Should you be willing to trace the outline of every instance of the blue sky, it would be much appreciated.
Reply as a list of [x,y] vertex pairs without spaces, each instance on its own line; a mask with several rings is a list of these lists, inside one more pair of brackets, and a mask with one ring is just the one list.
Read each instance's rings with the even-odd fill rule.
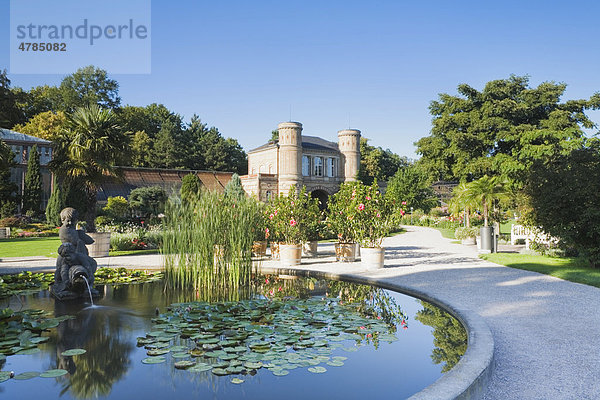
[[[336,141],[336,131],[349,127],[360,129],[372,144],[415,158],[413,142],[429,134],[431,120],[427,105],[442,92],[455,93],[458,83],[467,83],[479,89],[489,80],[505,78],[511,74],[530,75],[533,86],[548,80],[568,83],[566,98],[587,98],[600,89],[600,40],[598,19],[600,4],[594,1],[506,1],[502,2],[454,1],[407,2],[403,1],[180,1],[152,0],[152,73],[147,75],[112,75],[120,84],[120,94],[124,104],[145,105],[158,101],[188,119],[196,112],[209,125],[218,127],[224,136],[237,138],[247,151],[265,142],[279,122],[291,119],[304,123],[304,133]],[[0,69],[9,68],[9,0],[0,0]],[[30,75],[8,74],[14,86],[29,87],[44,84],[58,84],[64,75]],[[592,113],[593,118],[600,122],[600,113]]]

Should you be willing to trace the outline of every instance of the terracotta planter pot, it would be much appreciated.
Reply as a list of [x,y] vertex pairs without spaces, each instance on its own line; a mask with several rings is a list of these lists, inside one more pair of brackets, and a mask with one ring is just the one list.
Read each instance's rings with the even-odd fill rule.
[[354,262],[357,257],[357,248],[359,247],[357,243],[336,243],[335,245],[336,261],[345,262]]
[[300,265],[301,263],[302,248],[300,244],[293,244],[289,245],[280,243],[279,246],[280,262],[282,267]]
[[385,248],[379,248],[361,247],[361,264],[363,268],[368,269],[376,269],[383,268],[384,264],[385,254]]
[[317,257],[318,241],[310,241],[303,244],[302,252],[304,256],[311,257]]
[[256,256],[261,257],[266,256],[267,242],[268,241],[255,241],[253,244],[252,249],[252,253]]
[[109,257],[110,242],[111,232],[107,232],[105,233],[87,233],[93,240],[94,238],[94,243],[86,246],[88,248],[89,256],[92,257]]

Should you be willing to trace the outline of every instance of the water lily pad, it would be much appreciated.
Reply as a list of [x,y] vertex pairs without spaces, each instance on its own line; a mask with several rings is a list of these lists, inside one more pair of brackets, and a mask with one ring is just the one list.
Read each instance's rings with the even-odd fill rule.
[[211,372],[216,375],[221,376],[229,375],[229,373],[226,369],[222,368],[213,368]]
[[192,367],[196,364],[194,361],[179,361],[174,363],[174,367],[178,369],[186,369]]
[[241,366],[230,366],[225,369],[231,374],[238,374],[243,372],[244,370],[245,369]]
[[244,382],[244,380],[242,379],[237,378],[233,378],[231,381],[231,383],[236,384],[240,384]]
[[327,371],[327,369],[323,367],[319,366],[315,366],[317,367],[308,368],[308,371],[312,373],[323,373]]
[[339,360],[332,360],[328,362],[327,361],[327,365],[333,366],[335,367],[339,367],[344,365],[344,362]]
[[25,372],[17,375],[12,379],[19,380],[26,380],[34,378],[39,376],[40,374],[39,372],[35,371],[31,371],[29,372]]
[[69,349],[71,350],[67,350],[61,353],[62,356],[74,356],[83,354],[87,353],[85,349]]
[[30,342],[36,344],[44,343],[47,342],[50,338],[51,337],[47,337],[43,336],[44,337],[34,337],[29,339]]
[[147,355],[150,356],[160,356],[169,353],[169,350],[167,349],[155,349],[147,351]]
[[193,372],[203,372],[211,370],[213,368],[211,365],[204,363],[197,363],[196,365],[188,369],[188,371]]
[[42,351],[38,348],[30,348],[28,349],[24,349],[17,352],[16,355],[31,355],[36,354],[41,352]]
[[355,347],[346,347],[342,349],[345,351],[348,352],[356,352],[358,349]]
[[155,364],[164,363],[166,360],[167,359],[163,356],[157,356],[153,357],[148,357],[142,360],[142,363],[147,364]]
[[5,381],[11,378],[11,372],[9,371],[0,371],[0,383]]
[[271,372],[276,376],[285,376],[289,374],[289,371],[282,369],[272,369]]
[[174,353],[178,353],[187,351],[189,349],[185,346],[171,346],[169,350]]
[[248,361],[244,363],[243,362],[243,366],[248,369],[259,369],[263,367],[263,363],[261,362],[254,362]]
[[52,369],[44,372],[39,375],[40,377],[47,378],[53,378],[62,376],[67,374],[69,372],[63,369]]
[[172,357],[175,358],[185,358],[189,356],[189,353],[185,352],[182,352],[178,353],[172,353]]

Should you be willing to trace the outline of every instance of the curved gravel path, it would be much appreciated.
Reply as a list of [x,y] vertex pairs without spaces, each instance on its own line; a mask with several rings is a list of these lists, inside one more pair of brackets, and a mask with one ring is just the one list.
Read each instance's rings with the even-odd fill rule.
[[479,259],[475,248],[452,243],[434,229],[409,226],[406,233],[386,239],[386,261],[384,269],[375,271],[360,270],[360,264],[325,263],[303,259],[301,269],[315,270],[340,274],[355,274],[399,284],[434,294],[437,298],[461,308],[471,310],[485,320],[491,329],[495,343],[495,365],[489,385],[483,395],[483,399],[600,399],[600,288],[573,283],[537,273],[509,268]]

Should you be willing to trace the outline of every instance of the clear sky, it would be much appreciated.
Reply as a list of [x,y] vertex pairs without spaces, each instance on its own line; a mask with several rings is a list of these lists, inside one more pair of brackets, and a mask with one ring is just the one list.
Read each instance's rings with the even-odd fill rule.
[[[427,105],[442,92],[455,93],[458,83],[467,83],[479,89],[489,80],[505,78],[511,74],[530,75],[532,85],[550,80],[569,84],[565,98],[587,98],[600,89],[600,3],[595,1],[428,1],[271,1],[198,1],[152,0],[152,72],[148,75],[112,75],[120,84],[120,95],[124,104],[143,105],[159,102],[188,119],[196,112],[209,126],[216,126],[224,136],[237,138],[246,150],[264,143],[279,122],[290,119],[304,123],[304,133],[336,141],[336,132],[349,126],[361,130],[371,143],[414,158],[414,141],[429,134],[431,121]],[[9,68],[9,0],[0,0],[0,69]],[[58,84],[63,75],[31,75],[9,74],[13,86],[29,87],[44,84]],[[593,113],[593,118],[600,122],[600,113]]]

